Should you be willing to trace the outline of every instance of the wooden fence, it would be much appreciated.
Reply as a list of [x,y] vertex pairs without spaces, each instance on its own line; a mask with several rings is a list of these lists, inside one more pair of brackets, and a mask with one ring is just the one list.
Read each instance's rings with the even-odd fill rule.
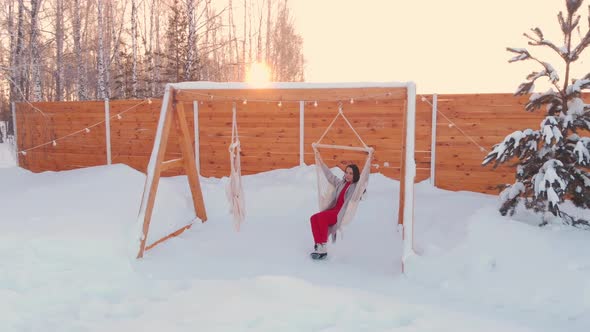
[[[107,142],[110,138],[112,163],[123,163],[145,172],[152,149],[161,105],[161,99],[114,101],[106,102],[18,103],[15,108],[18,150],[20,166],[35,172],[63,170],[107,164]],[[540,112],[530,113],[523,111],[528,97],[517,98],[509,94],[474,94],[470,95],[438,95],[436,131],[435,185],[443,189],[496,193],[495,185],[513,182],[515,168],[507,166],[494,170],[489,166],[484,168],[480,165],[487,151],[511,132],[527,128],[537,129],[543,116]],[[236,102],[239,132],[242,148],[242,174],[251,174],[274,169],[295,167],[300,164],[300,122],[303,113],[304,161],[307,165],[313,163],[311,143],[317,140],[338,112],[338,103],[333,101],[315,101],[309,97],[302,105],[298,102],[286,102],[279,106],[276,102],[256,101],[252,98],[245,103]],[[371,172],[380,172],[389,177],[399,180],[403,126],[403,113],[406,108],[406,97],[397,96],[380,100],[359,98],[342,104],[344,112],[365,142],[377,150]],[[214,99],[193,103],[187,95],[182,99],[190,125],[195,124],[194,113],[198,113],[198,138],[200,154],[200,171],[203,176],[221,177],[229,175],[229,160],[228,147],[231,137],[232,101]],[[417,181],[428,179],[431,169],[432,95],[416,97],[416,147]],[[324,139],[336,144],[357,144],[354,135],[340,119]],[[327,151],[322,154],[330,166],[352,162],[361,163],[362,155]],[[167,154],[167,160],[180,154],[180,150],[172,136]],[[110,134],[108,138],[104,109],[108,109]],[[359,95],[358,91],[350,90],[348,95]]]

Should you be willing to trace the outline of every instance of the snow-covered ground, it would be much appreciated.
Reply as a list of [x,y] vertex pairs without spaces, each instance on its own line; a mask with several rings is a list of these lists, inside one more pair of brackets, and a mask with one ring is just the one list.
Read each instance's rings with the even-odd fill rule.
[[[317,208],[314,166],[278,170],[244,177],[247,217],[239,232],[234,231],[224,191],[225,179],[201,178],[209,221],[196,224],[185,233],[150,250],[142,260],[132,259],[137,214],[146,176],[124,165],[102,166],[71,171],[34,173],[15,167],[12,151],[3,143],[0,150],[0,227],[0,331],[315,331],[590,331],[590,232],[556,225],[540,228],[530,223],[500,217],[495,196],[463,192],[450,192],[433,188],[426,182],[416,185],[415,226],[416,249],[421,253],[406,265],[407,274],[400,274],[401,243],[396,224],[399,183],[377,174],[371,175],[368,194],[342,238],[329,246],[329,260],[316,263],[307,257],[313,245],[308,218]],[[149,241],[194,217],[186,177],[162,178]]]

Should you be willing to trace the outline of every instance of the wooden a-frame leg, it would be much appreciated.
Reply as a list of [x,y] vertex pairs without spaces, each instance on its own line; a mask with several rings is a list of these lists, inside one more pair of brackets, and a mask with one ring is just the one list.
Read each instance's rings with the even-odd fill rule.
[[157,148],[157,158],[153,170],[148,169],[145,188],[149,188],[149,192],[148,194],[144,188],[144,195],[149,195],[146,202],[142,197],[142,206],[140,207],[140,211],[145,211],[142,230],[142,235],[140,241],[140,246],[137,258],[142,258],[146,248],[146,243],[154,205],[158,186],[164,160],[169,134],[172,120],[172,116],[174,112],[170,98],[168,98],[167,108],[162,131],[158,147]]
[[174,111],[176,122],[181,131],[180,140],[180,147],[182,152],[185,172],[187,175],[192,196],[195,212],[198,218],[200,218],[202,222],[206,222],[207,218],[199,177],[194,155],[187,123],[183,105],[181,102],[176,105],[176,113]]

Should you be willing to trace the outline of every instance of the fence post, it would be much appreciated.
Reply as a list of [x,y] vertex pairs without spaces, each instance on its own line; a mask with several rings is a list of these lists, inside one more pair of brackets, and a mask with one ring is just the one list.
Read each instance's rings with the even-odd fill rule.
[[112,163],[111,148],[110,117],[110,106],[109,99],[105,97],[104,101],[105,117],[105,127],[106,131],[105,138],[106,143],[107,165],[111,165]]
[[14,154],[16,165],[18,168],[20,165],[19,161],[19,157],[18,150],[19,152],[18,145],[17,124],[16,113],[15,102],[12,102],[11,105],[12,118],[13,126],[13,130],[14,150]]
[[431,145],[431,162],[430,169],[431,167],[430,176],[430,183],[436,188],[436,160],[437,130],[437,94],[433,94],[432,111],[432,122]]
[[300,101],[300,153],[299,151],[300,159],[300,166],[304,166],[305,165],[304,158],[304,116],[305,103],[304,101]]
[[199,102],[197,101],[193,101],[193,107],[194,111],[193,112],[194,124],[195,146],[195,161],[197,170],[200,176],[200,150],[199,129],[199,121],[198,117],[199,113]]

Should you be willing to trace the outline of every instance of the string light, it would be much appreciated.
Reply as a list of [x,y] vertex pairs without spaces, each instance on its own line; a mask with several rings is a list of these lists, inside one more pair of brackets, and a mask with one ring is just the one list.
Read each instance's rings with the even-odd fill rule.
[[[481,145],[476,142],[472,137],[466,134],[463,130],[447,117],[444,113],[437,109],[437,114],[439,114],[443,117],[448,121],[448,127],[451,128],[455,127],[463,136],[470,140],[473,144],[477,146],[481,152],[489,152],[488,150]],[[433,107],[435,106],[424,96],[421,96],[421,100],[429,104]]]
[[[19,151],[24,157],[28,151],[50,144],[57,146],[57,140],[63,139],[67,137],[75,135],[83,131],[86,133],[90,133],[90,128],[101,124],[105,122],[105,119],[88,127],[55,139],[24,150]],[[143,103],[152,104],[153,102],[151,98],[148,98],[132,106],[124,111],[110,117],[112,119],[116,117],[120,121],[122,118],[122,114],[134,109]],[[392,95],[391,91],[384,94],[382,93],[369,96],[364,96],[363,99],[369,99],[385,95],[386,96],[390,96]],[[212,101],[216,96],[212,94],[199,94],[205,97]],[[235,100],[235,98],[224,96],[217,96],[217,99],[226,99]],[[44,117],[45,115],[41,110],[34,106],[35,105],[30,104],[32,108],[40,112]],[[272,102],[272,100],[250,100],[256,102]],[[243,104],[248,104],[248,99],[245,98],[241,100]],[[313,107],[318,107],[318,99],[313,102]],[[282,100],[279,100],[277,106],[283,108]],[[355,103],[354,98],[350,98],[350,102],[351,104]],[[335,101],[332,99],[321,99],[324,101]],[[204,104],[204,100],[200,100],[200,104]],[[340,112],[342,112],[342,107],[340,104]]]
[[[46,142],[18,152],[26,157],[27,151],[33,150],[46,145],[52,144],[52,146],[56,146],[58,140],[66,138],[75,135],[84,131],[89,134],[91,128],[106,122],[107,121],[103,120],[94,124],[93,124],[88,127],[81,130],[76,131],[66,135]],[[117,114],[110,117],[113,120],[116,116],[118,120],[122,119],[121,115],[129,111],[133,110],[142,104],[147,103],[151,103],[151,99],[149,98],[136,104]],[[38,111],[44,115],[44,113],[40,110]]]
[[[262,99],[264,98],[256,99],[248,98],[244,96],[240,97],[239,96],[217,95],[209,93],[205,93],[193,92],[192,94],[197,96],[201,96],[203,98],[195,98],[196,100],[202,102],[208,100],[210,101],[214,99],[223,101],[224,100],[228,101],[241,102],[244,104],[254,102],[278,103],[283,101],[288,102],[299,102],[303,100],[301,99],[297,98],[292,100],[278,99]],[[381,98],[393,96],[391,92],[383,92],[374,94],[356,97],[343,97],[352,104],[359,100],[368,100],[381,97]],[[333,102],[342,101],[342,97],[339,99],[330,98],[322,99],[315,99],[315,101],[309,100],[304,100],[306,102],[313,102],[314,107],[316,107],[320,101]]]

